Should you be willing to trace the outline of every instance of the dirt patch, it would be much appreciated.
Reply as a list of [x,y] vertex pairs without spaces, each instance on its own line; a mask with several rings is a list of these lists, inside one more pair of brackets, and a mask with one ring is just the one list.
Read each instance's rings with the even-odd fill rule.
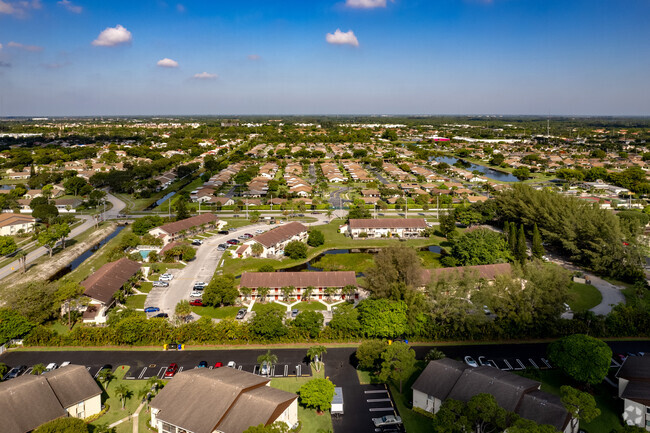
[[29,265],[26,273],[22,274],[19,270],[11,274],[2,281],[6,288],[13,287],[36,281],[47,281],[60,270],[68,266],[74,260],[82,254],[97,244],[115,230],[117,224],[112,223],[94,232],[85,240],[63,250],[57,253],[51,258],[44,256]]

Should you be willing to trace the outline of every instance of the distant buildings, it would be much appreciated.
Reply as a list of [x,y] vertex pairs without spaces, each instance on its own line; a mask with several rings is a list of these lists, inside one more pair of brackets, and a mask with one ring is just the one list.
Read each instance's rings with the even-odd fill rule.
[[165,244],[181,239],[189,235],[202,232],[209,228],[215,228],[220,229],[228,223],[219,219],[213,214],[209,213],[205,213],[182,220],[166,224],[149,230],[149,234],[161,238]]
[[[253,289],[251,296],[253,300],[260,297],[257,289],[262,287],[270,289],[267,296],[273,300],[279,300],[283,297],[282,288],[292,287],[293,291],[289,297],[304,301],[305,289],[311,286],[314,290],[309,295],[309,299],[322,299],[326,298],[343,299],[352,295],[343,290],[347,286],[358,287],[354,271],[331,271],[328,272],[243,272],[240,281],[240,288],[245,287]],[[354,290],[353,295],[358,299],[358,293]]]
[[424,218],[382,218],[378,219],[350,219],[347,225],[341,227],[341,232],[347,232],[353,238],[370,238],[393,237],[405,238],[422,236],[427,227],[426,222]]
[[262,234],[254,237],[239,247],[236,251],[236,255],[242,258],[246,258],[252,256],[252,246],[257,243],[264,247],[259,257],[268,258],[282,255],[287,244],[292,241],[306,241],[308,234],[308,228],[304,225],[298,222],[291,222],[291,223],[279,226]]
[[34,230],[36,219],[30,216],[16,213],[0,213],[0,236],[15,235],[21,233],[26,233],[31,232]]

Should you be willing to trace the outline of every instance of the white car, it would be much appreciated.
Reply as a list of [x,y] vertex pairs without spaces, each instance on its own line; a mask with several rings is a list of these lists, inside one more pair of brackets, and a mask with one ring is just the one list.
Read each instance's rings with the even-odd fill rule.
[[207,286],[208,285],[204,282],[195,282],[194,285],[194,289],[197,290],[202,290],[206,288]]
[[230,361],[227,363],[227,367],[234,368],[236,368],[236,363],[234,361]]
[[197,290],[190,292],[190,297],[195,298],[201,298],[203,294],[201,291],[195,291]]
[[70,365],[70,362],[68,361],[64,361],[66,362],[61,363],[60,368],[62,368],[66,366]]
[[373,418],[372,420],[375,426],[375,427],[379,427],[393,425],[402,424],[402,422],[401,417],[392,415],[387,415],[377,418]]
[[254,232],[257,234],[261,234],[265,232],[265,231],[261,229],[258,229]]
[[470,356],[466,356],[464,359],[465,363],[471,367],[477,367],[479,366],[477,362]]
[[46,367],[46,371],[49,371],[47,372],[54,370],[58,368],[58,364],[54,363],[49,363]]
[[173,279],[173,275],[168,273],[167,273],[160,275],[159,280],[162,281],[170,281]]

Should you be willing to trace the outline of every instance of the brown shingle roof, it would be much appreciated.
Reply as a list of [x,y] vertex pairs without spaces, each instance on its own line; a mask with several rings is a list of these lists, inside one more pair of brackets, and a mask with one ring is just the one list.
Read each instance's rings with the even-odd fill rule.
[[31,223],[35,222],[35,218],[34,218],[29,215],[25,215],[17,213],[0,213],[0,227],[2,227],[19,224]]
[[85,367],[80,365],[70,365],[48,372],[44,374],[50,386],[54,392],[62,406],[66,408],[101,394],[102,391]]
[[434,362],[430,362],[412,386],[412,389],[420,391],[428,395],[431,395],[441,400],[445,400],[463,372],[468,367],[464,364],[448,358],[444,358]]
[[277,227],[269,231],[254,237],[253,240],[263,245],[268,248],[279,243],[283,242],[300,233],[307,231],[307,227],[299,222],[291,222],[291,223]]
[[242,274],[240,281],[240,286],[252,288],[263,287],[276,288],[292,286],[297,287],[344,287],[348,285],[356,285],[356,277],[354,271],[331,271],[329,272],[246,272]]
[[631,380],[635,380],[633,379],[650,381],[650,355],[645,355],[640,357],[628,356],[619,370],[616,375],[616,377]]
[[210,213],[198,215],[182,220],[166,224],[158,227],[169,234],[174,234],[179,232],[183,230],[187,230],[191,228],[210,223],[218,221],[218,219],[215,215]]
[[355,229],[378,228],[420,228],[425,229],[427,226],[424,218],[385,218],[381,219],[350,219],[349,222],[350,228]]
[[109,303],[113,295],[140,269],[141,265],[126,258],[122,258],[117,261],[104,265],[80,284],[86,289],[84,295],[97,300],[105,304]]
[[[266,424],[273,420],[267,417],[277,412],[277,408],[285,407],[298,397],[294,394],[278,390],[263,391],[270,379],[227,367],[214,369],[195,369],[178,373],[159,393],[151,403],[151,407],[160,410],[156,418],[196,433],[210,433],[217,430],[227,433],[240,433],[248,427],[262,423]],[[231,419],[231,414],[235,414],[237,419]]]
[[425,283],[429,282],[433,278],[437,278],[441,276],[453,273],[460,275],[464,274],[465,272],[476,273],[479,278],[487,280],[494,280],[497,275],[505,274],[511,272],[511,265],[508,263],[502,263],[498,264],[469,266],[445,268],[429,269],[423,270],[423,279]]

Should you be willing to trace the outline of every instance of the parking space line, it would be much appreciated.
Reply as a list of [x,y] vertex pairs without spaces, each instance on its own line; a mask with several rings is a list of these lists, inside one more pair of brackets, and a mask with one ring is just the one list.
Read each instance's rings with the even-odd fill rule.
[[285,364],[284,369],[284,376],[287,377],[288,375],[288,365]]
[[369,403],[382,402],[391,402],[391,399],[389,398],[382,398],[378,399],[369,399],[365,400]]
[[157,375],[156,376],[160,379],[162,379],[164,376],[165,370],[166,372],[166,367],[161,367]]
[[388,391],[386,390],[365,390],[364,393],[366,394],[383,393],[388,393]]
[[545,358],[541,358],[542,362],[547,365],[547,366],[550,370],[552,367],[550,363]]
[[536,364],[532,358],[529,358],[529,362],[531,363],[534,368],[539,369],[538,365]]
[[30,374],[33,369],[33,367],[30,367],[26,369],[25,372],[22,373],[21,376],[23,375],[27,375]]
[[387,411],[394,412],[394,408],[392,407],[385,407],[383,408],[369,408],[369,411],[372,412],[385,412]]
[[524,364],[518,359],[515,359],[515,360],[520,366],[520,368],[515,368],[515,370],[524,370],[526,368]]
[[239,370],[242,370],[242,367],[244,366],[240,365],[238,367]]
[[507,370],[513,370],[513,368],[510,364],[505,358],[504,360],[503,360],[507,367]]
[[147,369],[147,367],[144,367],[144,368],[141,372],[138,377],[138,379],[142,379]]

